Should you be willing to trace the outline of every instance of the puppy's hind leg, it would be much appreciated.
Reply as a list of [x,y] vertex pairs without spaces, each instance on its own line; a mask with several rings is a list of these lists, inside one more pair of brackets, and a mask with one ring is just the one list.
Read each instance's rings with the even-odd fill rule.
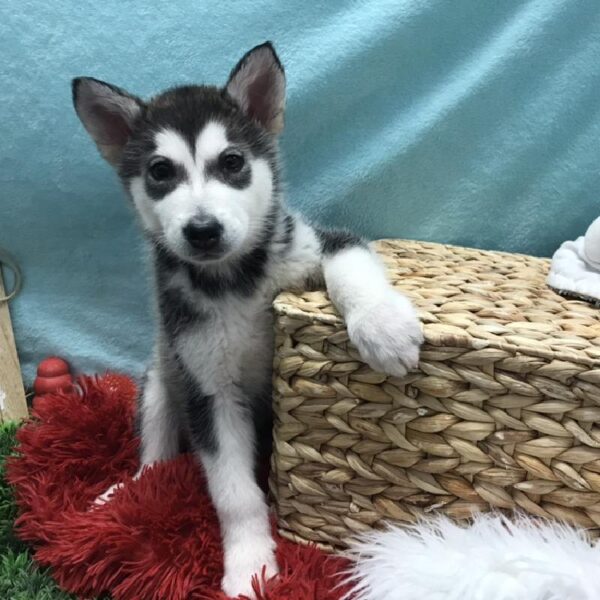
[[[140,466],[134,478],[139,478],[144,468],[159,462],[166,461],[176,457],[179,453],[180,435],[180,424],[174,404],[170,396],[159,366],[153,366],[147,373],[146,382],[141,395],[138,407],[138,414],[140,433]],[[114,493],[123,486],[124,482],[116,482],[94,501],[96,505],[101,505],[110,500]]]
[[140,449],[140,470],[155,463],[170,460],[178,456],[181,430],[175,401],[170,397],[169,389],[159,368],[155,367],[149,371],[140,404],[139,411],[141,448]]

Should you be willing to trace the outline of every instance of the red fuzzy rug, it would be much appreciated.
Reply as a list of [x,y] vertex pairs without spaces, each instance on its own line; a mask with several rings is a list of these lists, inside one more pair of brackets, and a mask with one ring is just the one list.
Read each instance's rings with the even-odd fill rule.
[[[66,590],[85,598],[108,592],[117,600],[221,600],[226,598],[219,590],[222,573],[222,554],[217,519],[206,490],[202,473],[188,454],[150,469],[137,481],[132,481],[107,504],[90,510],[93,500],[111,484],[135,473],[138,462],[137,455],[138,443],[133,430],[135,386],[128,377],[109,374],[99,378],[85,377],[79,379],[77,389],[70,393],[56,393],[38,398],[34,405],[33,418],[18,431],[19,456],[9,462],[9,480],[15,487],[20,513],[16,526],[19,537],[33,545],[37,561],[51,568],[58,583]],[[349,589],[341,583],[348,563],[340,557],[330,557],[313,547],[304,547],[279,539],[277,553],[281,575],[266,583],[259,600],[340,600]]]

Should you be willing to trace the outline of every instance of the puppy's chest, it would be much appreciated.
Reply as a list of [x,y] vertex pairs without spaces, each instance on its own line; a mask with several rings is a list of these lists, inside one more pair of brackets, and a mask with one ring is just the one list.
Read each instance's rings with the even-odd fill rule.
[[192,374],[196,377],[206,393],[215,394],[232,389],[241,390],[245,393],[258,393],[270,376],[273,342],[273,319],[270,300],[266,294],[259,293],[249,298],[230,296],[216,300],[197,299],[197,304],[202,312],[203,318],[191,329],[179,335],[176,343],[179,354]]

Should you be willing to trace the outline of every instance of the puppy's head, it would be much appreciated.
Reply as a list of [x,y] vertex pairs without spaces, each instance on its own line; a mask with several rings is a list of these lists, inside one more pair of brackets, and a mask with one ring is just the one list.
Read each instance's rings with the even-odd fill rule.
[[274,202],[278,175],[277,170],[276,135],[282,130],[285,95],[285,78],[283,69],[271,44],[265,43],[249,51],[234,68],[225,87],[191,86],[173,88],[146,102],[112,85],[90,78],[78,78],[73,81],[73,96],[76,112],[104,158],[116,168],[132,198],[145,230],[185,261],[200,263],[222,261],[250,249],[260,237]]

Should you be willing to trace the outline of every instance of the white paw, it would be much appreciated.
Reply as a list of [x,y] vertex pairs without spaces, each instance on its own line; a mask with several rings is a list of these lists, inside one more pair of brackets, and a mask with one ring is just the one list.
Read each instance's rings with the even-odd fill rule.
[[350,340],[355,345],[364,361],[374,370],[402,378],[409,371],[417,367],[419,358],[419,349],[424,340],[419,319],[410,301],[402,295],[390,289],[384,296],[366,305],[357,306],[346,318]]
[[108,488],[106,491],[95,499],[94,504],[96,506],[101,506],[105,504],[111,500],[116,492],[123,487],[124,487],[124,483],[117,483]]
[[253,540],[253,543],[237,543],[225,552],[225,572],[222,582],[222,589],[225,594],[234,598],[241,595],[254,599],[256,596],[253,590],[252,579],[256,575],[261,583],[264,568],[265,574],[265,581],[278,574],[278,568],[274,553],[275,547],[274,541],[270,537],[262,541]]

